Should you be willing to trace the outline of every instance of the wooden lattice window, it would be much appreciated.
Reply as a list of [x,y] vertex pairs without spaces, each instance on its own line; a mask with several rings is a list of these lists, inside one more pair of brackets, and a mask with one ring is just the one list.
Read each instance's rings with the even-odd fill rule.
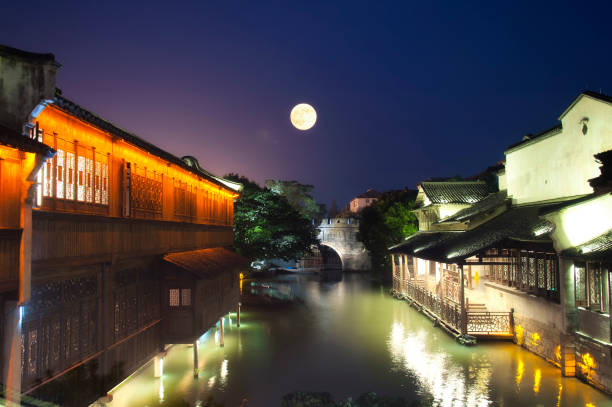
[[75,194],[76,172],[76,155],[72,152],[67,152],[66,155],[66,199],[71,200],[75,200]]
[[64,150],[58,149],[55,159],[56,161],[56,198],[63,199],[64,197],[64,191],[65,169],[66,169],[65,162],[65,156],[66,154]]

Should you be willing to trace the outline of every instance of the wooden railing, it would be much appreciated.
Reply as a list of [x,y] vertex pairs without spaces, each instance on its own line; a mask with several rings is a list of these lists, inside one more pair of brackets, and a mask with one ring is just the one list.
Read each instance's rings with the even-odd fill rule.
[[408,281],[410,282],[406,282],[406,293],[408,297],[423,307],[450,326],[459,332],[461,331],[461,310],[458,304],[454,302],[437,296],[418,284]]
[[467,313],[467,330],[470,335],[487,336],[513,336],[513,312],[474,312],[472,311]]
[[[417,303],[439,319],[458,332],[461,332],[461,325],[462,321],[460,304],[448,299],[439,297],[417,283],[408,280],[405,285],[405,293],[411,300]],[[477,336],[513,336],[513,312],[494,312],[468,311],[466,314],[466,327],[465,332],[470,335]]]

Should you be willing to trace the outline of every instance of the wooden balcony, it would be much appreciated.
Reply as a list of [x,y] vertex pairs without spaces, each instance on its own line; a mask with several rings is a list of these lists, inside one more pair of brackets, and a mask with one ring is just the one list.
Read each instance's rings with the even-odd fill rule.
[[223,226],[153,220],[114,218],[101,216],[78,214],[36,211],[33,216],[32,262],[35,269],[51,267],[59,262],[66,263],[107,262],[114,257],[160,254],[172,252],[223,246],[227,247],[233,244],[232,226]]

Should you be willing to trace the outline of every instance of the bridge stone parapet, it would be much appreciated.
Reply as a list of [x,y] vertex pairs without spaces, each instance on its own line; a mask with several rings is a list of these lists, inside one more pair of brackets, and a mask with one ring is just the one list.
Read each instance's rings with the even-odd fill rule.
[[354,217],[339,217],[337,218],[324,218],[318,227],[321,245],[326,246],[332,249],[337,253],[341,260],[343,270],[368,270],[371,266],[371,262],[369,254],[362,242],[357,239],[357,235],[359,228],[359,219]]

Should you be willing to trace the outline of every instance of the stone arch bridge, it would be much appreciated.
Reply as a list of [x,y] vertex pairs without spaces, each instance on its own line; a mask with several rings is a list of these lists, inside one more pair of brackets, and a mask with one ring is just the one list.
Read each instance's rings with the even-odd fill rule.
[[[357,240],[357,233],[359,229],[359,220],[356,218],[324,218],[318,227],[319,231],[319,237],[321,244],[321,253],[324,258],[326,264],[336,264],[344,270],[366,270],[371,267],[371,263],[369,255],[362,242]],[[340,260],[333,261],[334,255]]]

